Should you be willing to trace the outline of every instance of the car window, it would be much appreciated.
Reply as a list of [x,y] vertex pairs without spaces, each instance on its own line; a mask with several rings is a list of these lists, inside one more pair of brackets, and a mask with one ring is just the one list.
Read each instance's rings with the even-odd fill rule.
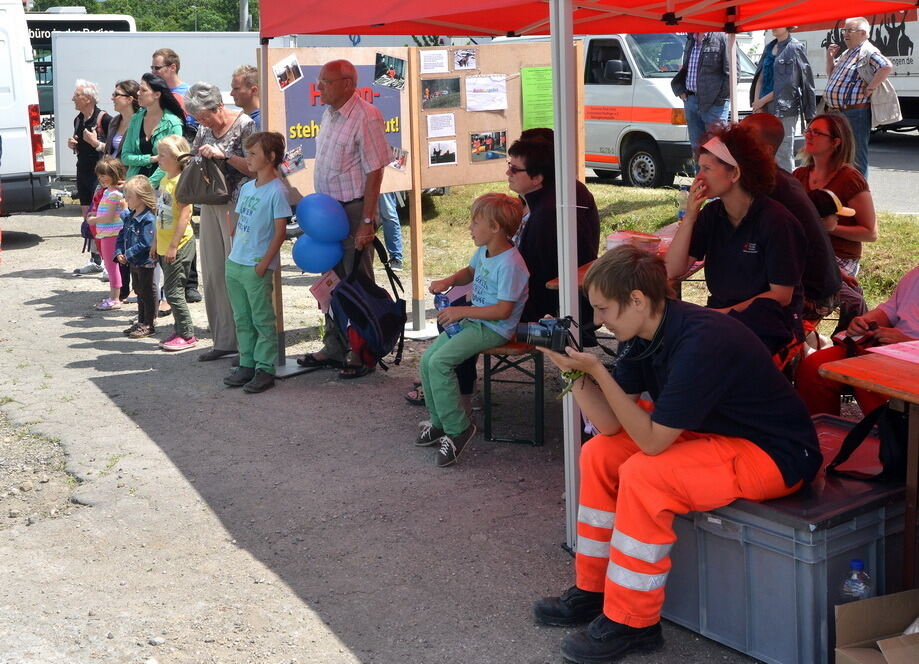
[[622,45],[619,39],[591,39],[589,46],[585,75],[585,84],[614,84],[605,78],[604,74],[606,62],[610,60],[622,60],[624,72],[631,72],[631,68],[623,51]]

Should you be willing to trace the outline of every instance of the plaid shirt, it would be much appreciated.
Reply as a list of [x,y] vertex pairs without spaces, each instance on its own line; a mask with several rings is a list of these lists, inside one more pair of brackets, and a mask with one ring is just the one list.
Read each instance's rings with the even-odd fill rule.
[[705,33],[698,33],[695,35],[689,35],[689,38],[694,39],[694,43],[689,55],[687,66],[686,89],[692,92],[697,92],[698,75],[699,65]]
[[336,111],[328,106],[324,112],[317,140],[317,150],[314,168],[314,185],[317,192],[327,194],[342,202],[347,202],[364,196],[366,175],[387,165],[391,160],[391,152],[385,137],[381,112],[356,94]]
[[840,55],[829,78],[824,95],[827,105],[833,108],[842,109],[856,105],[868,103],[868,97],[866,93],[867,83],[858,75],[858,64],[865,57],[869,58],[874,72],[891,64],[871,43],[867,41],[859,46],[848,49]]

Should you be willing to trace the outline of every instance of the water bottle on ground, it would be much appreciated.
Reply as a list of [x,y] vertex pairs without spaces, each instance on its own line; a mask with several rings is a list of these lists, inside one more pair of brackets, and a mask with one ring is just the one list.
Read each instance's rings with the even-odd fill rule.
[[862,600],[875,595],[874,584],[869,574],[865,571],[863,561],[859,559],[854,559],[850,561],[850,568],[845,577],[842,583],[839,599],[839,604]]
[[682,221],[686,213],[689,199],[689,185],[681,185],[678,194],[678,203],[677,222]]
[[[445,309],[451,305],[449,299],[445,293],[437,293],[434,297],[434,302],[436,310],[439,311]],[[452,337],[462,330],[460,322],[455,322],[443,327],[446,334],[447,332],[448,337]]]

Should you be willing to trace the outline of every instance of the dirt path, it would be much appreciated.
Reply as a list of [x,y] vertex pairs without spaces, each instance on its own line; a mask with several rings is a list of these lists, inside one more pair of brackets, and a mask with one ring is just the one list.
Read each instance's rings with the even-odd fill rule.
[[[351,384],[321,372],[289,379],[263,395],[246,395],[221,385],[230,362],[196,363],[197,352],[164,354],[151,339],[132,341],[120,335],[132,311],[96,312],[90,306],[104,291],[99,280],[70,274],[82,261],[72,208],[43,215],[5,219],[3,263],[0,267],[0,403],[8,421],[0,421],[0,561],[0,663],[161,662],[474,663],[483,662],[559,662],[558,644],[565,631],[535,627],[529,615],[532,600],[570,584],[571,560],[559,545],[564,540],[562,456],[557,402],[547,403],[547,443],[542,449],[477,441],[455,470],[436,470],[429,452],[410,444],[423,412],[400,397],[414,376],[420,346],[411,343],[405,365]],[[301,276],[285,271],[285,313],[296,351],[309,347],[318,318]],[[666,653],[635,662],[751,661],[668,625]],[[529,427],[523,391],[498,397],[513,427]],[[193,314],[203,330],[204,305],[193,305]]]

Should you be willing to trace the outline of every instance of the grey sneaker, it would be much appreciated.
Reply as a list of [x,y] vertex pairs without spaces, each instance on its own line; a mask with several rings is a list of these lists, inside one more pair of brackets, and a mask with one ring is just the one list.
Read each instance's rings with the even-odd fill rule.
[[271,374],[262,370],[256,370],[253,378],[243,386],[243,390],[248,393],[258,393],[263,392],[273,387],[275,383],[275,377]]
[[441,437],[445,435],[445,432],[438,428],[433,426],[431,422],[426,420],[421,422],[419,425],[420,433],[414,444],[419,447],[429,447],[434,445]]
[[224,384],[230,387],[242,387],[252,380],[255,376],[256,370],[252,367],[237,367],[235,370],[223,379]]
[[390,268],[394,271],[401,271],[405,268],[402,260],[397,258],[391,258],[389,261]]
[[74,269],[73,274],[84,275],[98,273],[102,272],[104,268],[100,265],[91,261],[82,267]]
[[439,446],[435,454],[435,465],[440,468],[447,467],[454,464],[467,446],[476,432],[476,428],[475,424],[470,424],[465,431],[455,436],[444,435],[435,442]]

